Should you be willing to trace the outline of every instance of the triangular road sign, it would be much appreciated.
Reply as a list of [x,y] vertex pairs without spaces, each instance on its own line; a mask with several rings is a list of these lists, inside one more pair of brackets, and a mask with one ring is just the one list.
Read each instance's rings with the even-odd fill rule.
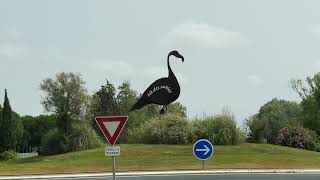
[[128,116],[102,116],[98,117],[95,117],[95,119],[99,127],[110,144],[113,145],[115,144],[118,138],[128,119]]

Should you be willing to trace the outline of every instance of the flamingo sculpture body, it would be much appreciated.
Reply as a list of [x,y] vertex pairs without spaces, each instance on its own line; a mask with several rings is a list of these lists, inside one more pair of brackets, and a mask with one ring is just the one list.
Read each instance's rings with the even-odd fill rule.
[[168,55],[167,60],[167,64],[169,73],[168,77],[162,78],[157,80],[149,86],[138,100],[133,106],[131,109],[131,111],[138,109],[140,109],[145,106],[149,104],[153,104],[162,105],[162,108],[160,112],[162,115],[168,107],[166,106],[173,102],[179,97],[180,93],[180,86],[177,79],[172,70],[170,64],[169,60],[171,55],[175,56],[176,58],[180,58],[184,63],[184,57],[181,55],[176,51],[171,51]]

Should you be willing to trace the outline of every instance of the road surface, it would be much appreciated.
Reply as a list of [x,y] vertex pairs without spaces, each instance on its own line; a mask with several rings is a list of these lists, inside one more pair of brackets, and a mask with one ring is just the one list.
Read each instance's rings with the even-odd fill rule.
[[[117,180],[172,180],[198,180],[196,179],[205,180],[320,180],[320,174],[311,174],[313,173],[299,174],[292,173],[284,174],[252,174],[254,173],[248,174],[238,174],[224,173],[222,174],[189,174],[167,175],[152,175],[130,176],[121,176],[117,177]],[[70,180],[74,179],[81,180],[112,180],[112,176],[105,176],[101,177],[92,177],[70,178],[52,178],[52,180]]]

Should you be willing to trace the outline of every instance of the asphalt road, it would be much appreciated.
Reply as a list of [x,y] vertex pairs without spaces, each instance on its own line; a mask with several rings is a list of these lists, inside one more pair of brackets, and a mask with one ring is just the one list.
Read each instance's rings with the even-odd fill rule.
[[[172,180],[198,180],[196,179],[205,180],[319,180],[320,178],[320,174],[313,174],[307,173],[309,174],[194,174],[190,175],[190,174],[186,175],[182,174],[176,175],[154,175],[132,176],[121,176],[117,177],[117,180]],[[53,180],[67,180],[71,179],[84,180],[112,180],[112,177],[108,176],[106,177],[98,177],[76,178],[53,178]]]

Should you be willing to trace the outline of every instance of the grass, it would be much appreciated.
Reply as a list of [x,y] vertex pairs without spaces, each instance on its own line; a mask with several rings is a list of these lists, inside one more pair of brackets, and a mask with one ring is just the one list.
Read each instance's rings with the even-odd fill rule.
[[[279,168],[284,169],[290,168],[311,169],[320,169],[320,153],[279,146],[263,144],[243,144],[236,146],[215,146],[215,154],[213,158],[205,162],[205,169],[241,169],[245,168],[256,169],[264,168],[271,169]],[[68,173],[91,172],[102,172],[111,171],[111,157],[104,157],[104,147],[96,149],[51,156],[42,156],[25,159],[18,159],[5,162],[0,162],[0,175],[44,174],[51,173]],[[192,145],[134,145],[121,145],[121,156],[116,158],[117,167],[118,171],[137,171],[160,170],[198,170],[202,168],[202,162],[198,160],[193,156],[192,149]]]

